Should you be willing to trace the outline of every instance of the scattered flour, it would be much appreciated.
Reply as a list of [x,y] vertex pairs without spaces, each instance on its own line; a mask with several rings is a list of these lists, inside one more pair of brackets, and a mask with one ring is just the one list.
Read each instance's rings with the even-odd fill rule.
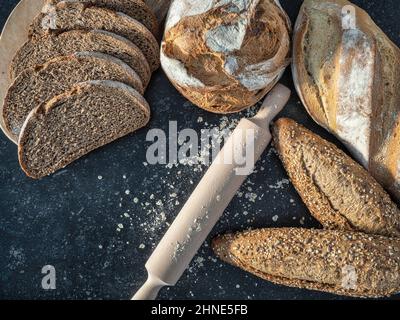
[[272,189],[283,189],[290,184],[290,181],[287,179],[283,179],[279,181],[277,181],[275,185],[269,185],[269,188]]

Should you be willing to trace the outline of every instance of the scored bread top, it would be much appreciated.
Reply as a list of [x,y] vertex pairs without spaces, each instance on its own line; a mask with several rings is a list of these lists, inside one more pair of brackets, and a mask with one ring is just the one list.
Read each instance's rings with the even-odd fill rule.
[[346,231],[287,228],[279,229],[264,229],[226,235],[216,238],[213,242],[213,248],[215,252],[221,259],[256,275],[264,279],[278,284],[327,292],[344,295],[360,297],[381,297],[390,295],[400,292],[400,243],[399,239]]
[[80,52],[72,55],[54,58],[45,64],[34,68],[27,69],[18,76],[10,87],[6,96],[3,108],[3,117],[7,130],[17,139],[22,125],[30,111],[39,104],[47,101],[56,95],[60,94],[76,83],[91,80],[114,80],[125,83],[133,87],[142,94],[144,91],[143,86],[136,72],[123,62],[115,57],[95,52]]
[[296,24],[293,48],[293,76],[295,85],[306,109],[316,122],[338,137],[353,155],[396,199],[400,201],[400,135],[396,134],[400,125],[400,49],[390,40],[365,11],[346,0],[305,0],[301,8]]
[[387,236],[400,236],[400,211],[390,197],[371,175],[360,165],[339,149],[333,144],[327,141],[290,119],[283,118],[276,121],[273,131],[274,144],[289,176],[296,189],[314,217],[322,223],[326,228],[355,230],[373,234],[379,234]]
[[94,51],[104,53],[120,59],[126,63],[137,72],[141,79],[145,89],[150,81],[151,73],[150,67],[145,57],[139,48],[130,41],[116,34],[101,30],[92,30],[88,31],[82,30],[74,30],[52,35],[47,35],[37,39],[30,39],[20,48],[14,57],[10,66],[10,77],[12,80],[24,70],[44,63],[58,56],[63,56],[72,54],[76,52],[89,51]]
[[255,104],[270,91],[281,77],[286,68],[290,63],[290,39],[291,24],[287,15],[277,1],[272,0],[250,1],[207,1],[205,5],[203,1],[195,2],[187,0],[177,0],[172,2],[167,20],[160,58],[162,66],[166,74],[179,91],[196,105],[209,111],[217,113],[229,113],[238,112]]
[[86,154],[96,149],[145,126],[150,118],[150,108],[144,98],[134,89],[122,83],[106,80],[108,81],[90,81],[76,84],[69,90],[45,103],[38,105],[28,116],[23,126],[19,140],[19,159],[21,166],[27,175],[33,178],[42,178],[62,168]]
[[157,36],[159,31],[159,27],[157,19],[154,13],[148,5],[142,0],[47,0],[47,4],[56,4],[62,2],[80,2],[85,4],[94,6],[107,8],[115,11],[124,13],[140,22],[156,36]]
[[35,38],[50,33],[78,29],[87,30],[100,29],[118,34],[128,39],[138,46],[145,56],[149,63],[152,71],[156,70],[159,66],[159,46],[157,41],[151,32],[141,23],[125,14],[104,8],[89,6],[79,2],[61,2],[56,5],[47,6],[44,11],[35,18],[30,28],[30,36]]

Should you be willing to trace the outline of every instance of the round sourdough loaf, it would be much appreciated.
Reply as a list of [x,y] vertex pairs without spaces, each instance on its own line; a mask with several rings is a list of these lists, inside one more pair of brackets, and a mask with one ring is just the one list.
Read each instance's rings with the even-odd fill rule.
[[161,62],[164,70],[172,82],[181,93],[195,104],[209,111],[217,113],[231,113],[240,111],[257,103],[279,80],[290,61],[290,21],[277,0],[227,0],[223,1],[211,0],[200,1],[190,0],[174,0],[171,6],[167,20],[165,33],[161,51]]

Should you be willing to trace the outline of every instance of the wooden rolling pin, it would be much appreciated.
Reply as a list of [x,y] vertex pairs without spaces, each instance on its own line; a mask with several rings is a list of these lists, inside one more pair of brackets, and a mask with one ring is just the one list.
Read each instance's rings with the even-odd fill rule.
[[[148,280],[132,299],[135,300],[152,300],[156,298],[160,289],[165,286],[172,286],[176,284],[224,211],[235,195],[237,191],[248,176],[242,174],[241,165],[237,165],[230,159],[236,159],[235,154],[248,155],[250,149],[254,153],[250,154],[251,170],[270,142],[272,137],[269,128],[270,123],[286,104],[290,96],[290,90],[279,83],[269,94],[259,112],[253,119],[242,119],[185,205],[146,264],[146,268],[148,272]],[[245,140],[241,138],[248,132],[254,133],[254,139]],[[250,170],[245,174],[250,174]]]

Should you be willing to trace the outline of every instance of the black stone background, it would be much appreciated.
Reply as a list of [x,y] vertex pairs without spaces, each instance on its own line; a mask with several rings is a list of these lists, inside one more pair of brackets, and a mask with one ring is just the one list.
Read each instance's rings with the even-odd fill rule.
[[[151,143],[145,141],[147,130],[154,128],[168,129],[168,121],[177,121],[179,129],[194,127],[199,133],[205,122],[210,126],[219,126],[222,117],[198,109],[184,99],[174,88],[160,70],[154,75],[146,96],[152,108],[152,120],[147,128],[98,150],[71,165],[60,173],[39,181],[33,181],[25,176],[18,165],[16,147],[0,133],[0,299],[129,299],[146,279],[144,264],[168,226],[164,223],[153,232],[145,232],[142,223],[150,219],[147,213],[149,207],[156,208],[157,199],[162,199],[167,220],[171,222],[204,173],[187,166],[168,168],[164,166],[144,166],[146,149]],[[255,190],[258,197],[254,203],[245,199],[236,197],[212,233],[213,235],[233,230],[263,227],[301,226],[301,218],[306,227],[319,227],[310,216],[292,186],[284,183],[281,188],[271,188],[287,176],[274,152],[267,151],[257,167],[258,172],[252,176],[241,190],[247,194],[249,187]],[[240,270],[217,261],[206,243],[193,264],[176,287],[162,290],[160,299],[345,299],[333,295],[279,286],[261,280]],[[354,2],[368,11],[377,23],[396,44],[400,45],[399,4],[398,0],[359,0]],[[330,140],[336,141],[310,120],[294,91],[292,98],[282,114],[293,118]],[[46,291],[41,288],[42,268],[46,264],[54,265],[57,272],[57,290]],[[18,0],[0,0],[0,28],[5,22]],[[294,22],[302,1],[285,0],[281,2]],[[294,90],[289,67],[281,82]],[[243,114],[228,116],[232,119],[239,119]],[[117,231],[119,222],[125,226],[121,231]],[[177,194],[177,198],[168,197],[172,192]],[[130,214],[130,219],[123,216],[126,211]],[[199,116],[205,121],[198,124]],[[149,200],[151,193],[156,198]],[[132,201],[137,196],[139,203]],[[278,220],[271,219],[277,214]]]

